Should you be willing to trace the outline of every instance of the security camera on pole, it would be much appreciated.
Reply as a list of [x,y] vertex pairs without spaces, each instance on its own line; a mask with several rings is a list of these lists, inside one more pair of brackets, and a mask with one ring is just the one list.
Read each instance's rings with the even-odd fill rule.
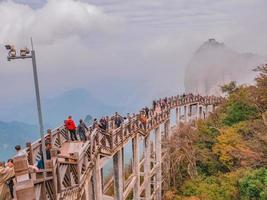
[[33,48],[33,44],[32,39],[31,37],[31,44],[32,48],[31,52],[28,48],[24,48],[20,50],[20,56],[17,56],[15,47],[12,45],[5,45],[6,49],[9,50],[8,57],[7,55],[7,60],[9,61],[17,59],[25,59],[30,58],[32,59],[33,71],[34,80],[36,97],[37,104],[38,116],[40,132],[41,140],[42,154],[44,163],[44,167],[45,167],[46,159],[45,141],[44,134],[44,128],[43,123],[41,106],[40,97],[39,87],[37,70],[35,54],[35,52]]

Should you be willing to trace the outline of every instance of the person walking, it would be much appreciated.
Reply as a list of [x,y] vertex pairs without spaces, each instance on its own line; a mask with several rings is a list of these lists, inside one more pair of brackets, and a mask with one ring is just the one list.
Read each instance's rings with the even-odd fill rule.
[[157,105],[157,104],[156,100],[153,100],[153,110],[155,110]]
[[72,141],[76,141],[78,140],[76,134],[76,125],[74,121],[72,120],[72,116],[69,116],[67,120],[66,121],[66,126],[70,134],[71,139]]
[[79,122],[79,124],[77,128],[77,131],[80,137],[81,141],[86,142],[86,140],[87,142],[86,131],[90,130],[88,128],[82,119],[80,119]]
[[145,131],[146,131],[147,127],[147,118],[145,112],[141,112],[140,116],[140,120],[142,124]]
[[146,106],[144,109],[146,117],[149,118],[149,108]]
[[99,122],[99,128],[105,132],[107,129],[107,122],[105,117],[102,117]]
[[119,128],[121,124],[123,121],[122,117],[116,112],[114,117],[115,127],[118,128]]

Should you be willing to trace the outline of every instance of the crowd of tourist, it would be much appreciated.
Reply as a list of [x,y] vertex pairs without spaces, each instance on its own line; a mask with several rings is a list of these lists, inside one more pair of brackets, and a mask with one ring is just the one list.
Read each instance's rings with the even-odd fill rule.
[[[110,126],[112,126],[112,128],[118,128],[123,124],[128,124],[133,116],[135,116],[133,113],[132,117],[128,112],[127,115],[123,117],[117,112],[115,112],[114,117],[113,115],[110,119],[108,116],[100,118],[101,119],[94,118],[91,126],[89,128],[86,124],[81,118],[79,121],[79,123],[77,127],[71,115],[64,122],[64,124],[69,134],[68,136],[70,141],[81,141],[85,142],[89,139],[89,135],[88,134],[93,132],[93,130],[98,129],[103,133],[107,131]],[[147,125],[148,118],[154,115],[160,114],[162,110],[163,110],[167,107],[170,102],[168,98],[163,98],[165,99],[161,99],[153,101],[153,105],[151,108],[145,107],[140,111],[139,119],[144,128],[146,128],[146,123]],[[109,124],[110,121],[112,121],[114,125]]]
[[[133,118],[137,115],[133,114],[132,117],[129,113],[124,117],[123,117],[117,112],[116,111],[114,116],[110,118],[108,116],[104,117],[103,116],[100,120],[94,119],[92,124],[93,125],[88,128],[85,124],[81,118],[79,126],[76,129],[76,131],[74,130],[75,124],[71,118],[71,116],[69,116],[68,120],[65,121],[65,125],[69,132],[70,132],[71,140],[73,141],[77,141],[78,139],[77,135],[78,135],[81,141],[86,141],[88,139],[88,135],[85,134],[88,133],[88,129],[90,133],[97,128],[101,130],[102,132],[106,132],[109,127],[110,126],[109,121],[113,121],[115,125],[111,128],[118,128],[123,124],[128,124],[132,118]],[[214,96],[207,97],[205,98],[199,95],[193,95],[192,93],[188,93],[188,94],[179,95],[171,98],[166,97],[162,99],[152,101],[152,106],[151,108],[145,107],[140,111],[139,119],[141,123],[145,129],[149,118],[153,116],[158,115],[165,109],[169,106],[171,106],[171,102],[173,98],[177,100],[182,101],[188,100],[193,101],[195,97],[196,98],[200,101],[204,101],[204,99],[211,100]]]

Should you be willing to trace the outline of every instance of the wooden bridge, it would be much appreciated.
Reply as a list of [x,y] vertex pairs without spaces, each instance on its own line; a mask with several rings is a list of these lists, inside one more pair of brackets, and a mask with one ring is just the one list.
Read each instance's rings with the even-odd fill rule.
[[[15,187],[15,195],[17,200],[56,200],[60,199],[75,200],[123,200],[127,199],[142,200],[162,199],[164,181],[162,177],[162,172],[165,166],[169,162],[164,162],[165,152],[162,146],[162,140],[171,137],[171,119],[172,113],[175,113],[175,122],[173,127],[178,126],[181,122],[186,123],[193,122],[198,119],[207,117],[208,113],[214,111],[215,107],[224,100],[222,97],[191,95],[179,96],[165,98],[166,104],[162,109],[149,108],[147,123],[143,123],[140,119],[141,113],[133,114],[127,121],[127,123],[122,123],[119,128],[115,128],[114,117],[110,117],[108,121],[108,128],[105,132],[98,128],[90,129],[87,134],[90,139],[85,142],[78,141],[74,142],[68,141],[68,132],[64,125],[53,130],[49,130],[45,137],[46,142],[52,143],[51,160],[45,161],[45,170],[32,170],[31,166],[41,159],[41,141],[39,140],[33,143],[28,143],[26,148],[27,154],[14,158],[14,165],[16,182]],[[111,175],[104,179],[103,169],[110,159],[112,162],[112,171]],[[131,143],[132,155],[125,155],[124,148]],[[125,167],[125,156],[132,157],[129,167]],[[57,153],[59,148],[60,154]]]

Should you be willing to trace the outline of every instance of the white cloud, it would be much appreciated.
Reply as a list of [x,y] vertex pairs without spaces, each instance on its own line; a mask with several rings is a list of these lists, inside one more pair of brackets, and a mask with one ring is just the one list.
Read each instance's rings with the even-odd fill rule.
[[[12,43],[20,47],[29,44],[29,37],[33,35],[37,52],[37,61],[40,77],[40,83],[42,94],[49,96],[68,89],[78,87],[90,88],[96,96],[103,96],[104,100],[114,98],[120,103],[125,103],[122,99],[130,93],[125,92],[127,88],[120,92],[118,85],[132,86],[129,90],[136,91],[136,96],[146,97],[172,93],[183,90],[184,76],[184,70],[196,48],[209,38],[214,37],[230,46],[237,51],[250,51],[260,54],[266,54],[267,50],[266,39],[266,21],[265,12],[267,0],[236,0],[232,1],[226,0],[216,1],[212,0],[78,0],[38,0],[38,6],[33,8],[26,4],[19,4],[12,1],[5,1],[0,3],[0,43]],[[29,97],[33,97],[32,78],[31,70],[29,61],[7,63],[5,50],[0,48],[0,104],[4,101],[8,103]],[[28,0],[16,0],[24,3]],[[118,91],[112,93],[120,95],[110,95],[113,91]]]
[[0,24],[1,28],[0,35],[0,43],[10,42],[21,43],[26,40],[31,36],[40,43],[47,44],[59,39],[67,39],[68,37],[76,35],[80,37],[88,37],[89,32],[112,32],[116,23],[116,20],[110,16],[105,14],[101,9],[93,5],[73,0],[48,0],[44,7],[37,9],[32,8],[27,5],[14,3],[13,1],[9,1],[0,3]]

